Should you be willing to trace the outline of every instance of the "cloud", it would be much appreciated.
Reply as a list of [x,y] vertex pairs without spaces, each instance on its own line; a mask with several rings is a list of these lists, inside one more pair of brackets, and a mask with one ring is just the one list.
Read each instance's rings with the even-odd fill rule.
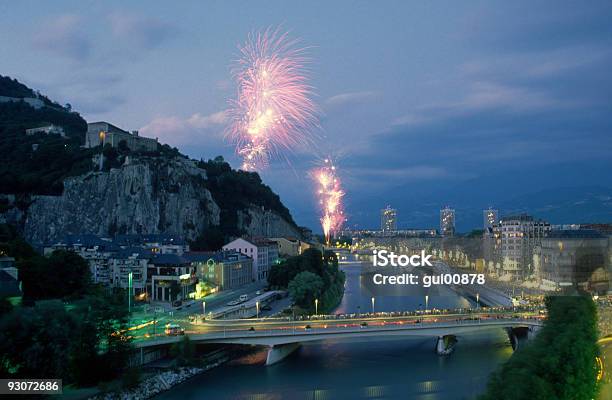
[[227,115],[225,111],[220,111],[209,115],[203,116],[199,113],[196,113],[187,119],[187,124],[195,128],[205,129],[216,125],[220,125],[224,124],[227,120]]
[[79,61],[88,59],[91,53],[91,43],[87,34],[83,27],[82,21],[79,16],[71,14],[64,14],[53,19],[42,25],[40,29],[35,32],[32,38],[32,43],[35,48],[53,53],[68,58]]
[[457,101],[445,101],[417,107],[416,111],[398,117],[392,121],[392,125],[415,126],[438,122],[443,119],[452,118],[474,114],[479,112],[496,110],[508,113],[530,113],[542,111],[550,111],[568,107],[576,104],[571,102],[559,100],[541,90],[526,87],[514,86],[494,82],[480,81],[472,82],[464,96]]
[[103,114],[111,111],[124,104],[125,104],[126,100],[123,96],[117,95],[101,95],[82,97],[77,95],[75,96],[71,96],[71,103],[74,109],[85,114]]
[[346,168],[347,172],[352,176],[357,178],[358,181],[361,181],[367,185],[380,184],[389,186],[399,182],[403,183],[422,180],[437,179],[450,177],[452,175],[444,168],[439,166],[429,165],[406,165],[401,167],[386,167],[382,166],[378,168],[350,167]]
[[116,38],[140,48],[151,49],[159,47],[162,43],[176,35],[179,30],[174,26],[158,19],[122,14],[110,14],[109,19],[112,33]]
[[350,104],[360,103],[371,100],[377,96],[377,92],[371,91],[361,91],[357,92],[351,92],[343,93],[336,95],[332,96],[325,100],[324,104],[329,107],[336,107],[345,105]]
[[[163,142],[175,146],[183,145],[192,143],[196,141],[201,142],[209,142],[217,144],[221,144],[223,137],[221,126],[225,123],[227,119],[225,111],[221,111],[208,115],[203,115],[196,113],[186,118],[175,116],[158,117],[139,129],[141,133],[146,136],[157,137]],[[207,134],[202,137],[202,133]]]

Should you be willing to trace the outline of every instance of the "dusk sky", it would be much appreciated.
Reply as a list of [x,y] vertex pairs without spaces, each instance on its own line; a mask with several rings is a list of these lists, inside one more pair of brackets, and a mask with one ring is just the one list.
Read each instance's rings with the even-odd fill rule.
[[438,209],[454,198],[427,199],[430,214],[422,219],[414,213],[415,194],[439,192],[441,188],[461,187],[467,202],[477,209],[495,202],[495,196],[487,196],[486,184],[511,184],[512,195],[525,195],[544,187],[611,186],[612,150],[612,5],[611,1],[464,1],[297,2],[277,1],[136,2],[66,1],[41,2],[0,2],[0,74],[12,76],[62,103],[70,102],[89,122],[104,120],[175,146],[191,157],[209,159],[221,154],[237,168],[240,164],[232,146],[224,140],[224,111],[235,91],[229,70],[249,32],[280,26],[309,49],[311,79],[322,114],[316,145],[296,150],[286,161],[273,162],[261,175],[289,207],[298,223],[318,229],[318,210],[307,171],[328,154],[336,158],[346,191],[346,206],[350,226],[377,227],[379,209],[389,204],[399,209],[399,227],[429,224],[435,227]]

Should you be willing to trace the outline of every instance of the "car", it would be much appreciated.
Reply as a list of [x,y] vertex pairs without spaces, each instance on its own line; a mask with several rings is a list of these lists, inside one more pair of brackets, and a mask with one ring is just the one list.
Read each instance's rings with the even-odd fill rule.
[[239,299],[242,302],[244,302],[248,300],[248,295],[244,294],[240,296]]
[[169,323],[165,327],[165,334],[169,336],[174,336],[183,335],[185,334],[185,330],[178,325]]
[[261,295],[262,293],[262,291],[260,290],[258,290],[254,293],[257,295]]

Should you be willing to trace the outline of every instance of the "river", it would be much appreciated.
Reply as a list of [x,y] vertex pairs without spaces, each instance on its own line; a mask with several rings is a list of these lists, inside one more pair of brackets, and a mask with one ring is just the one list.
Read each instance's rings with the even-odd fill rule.
[[[455,352],[446,358],[435,354],[435,338],[396,338],[383,340],[379,338],[349,342],[324,341],[306,343],[295,353],[279,364],[265,367],[266,348],[198,376],[155,398],[158,399],[221,399],[266,400],[288,399],[293,400],[370,399],[414,399],[421,400],[472,399],[484,390],[489,374],[510,357],[512,350],[505,332],[500,330],[459,337]],[[371,297],[362,293],[360,279],[361,264],[357,263],[341,265],[347,277],[344,297],[336,312],[366,312],[372,310]],[[376,298],[374,306],[376,311],[394,311],[424,308],[424,296],[403,297],[389,296]],[[471,303],[444,288],[435,294],[429,293],[428,308],[469,307]]]

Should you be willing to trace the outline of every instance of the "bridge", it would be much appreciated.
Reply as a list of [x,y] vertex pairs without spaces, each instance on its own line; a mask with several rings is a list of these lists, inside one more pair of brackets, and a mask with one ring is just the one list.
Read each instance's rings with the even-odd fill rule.
[[[542,326],[545,316],[538,310],[519,311],[503,308],[498,308],[492,311],[453,313],[454,312],[418,315],[400,315],[384,314],[361,316],[323,316],[299,321],[280,318],[225,320],[214,320],[191,324],[187,328],[185,332],[194,343],[236,344],[268,346],[267,366],[280,361],[297,349],[302,342],[329,340],[353,340],[362,338],[381,337],[423,336],[437,338],[436,350],[441,354],[448,354],[452,349],[456,335],[494,329],[505,329],[514,340],[520,335],[530,336]],[[144,349],[153,347],[166,346],[183,340],[181,336],[168,336],[160,334],[134,341],[136,348]]]

